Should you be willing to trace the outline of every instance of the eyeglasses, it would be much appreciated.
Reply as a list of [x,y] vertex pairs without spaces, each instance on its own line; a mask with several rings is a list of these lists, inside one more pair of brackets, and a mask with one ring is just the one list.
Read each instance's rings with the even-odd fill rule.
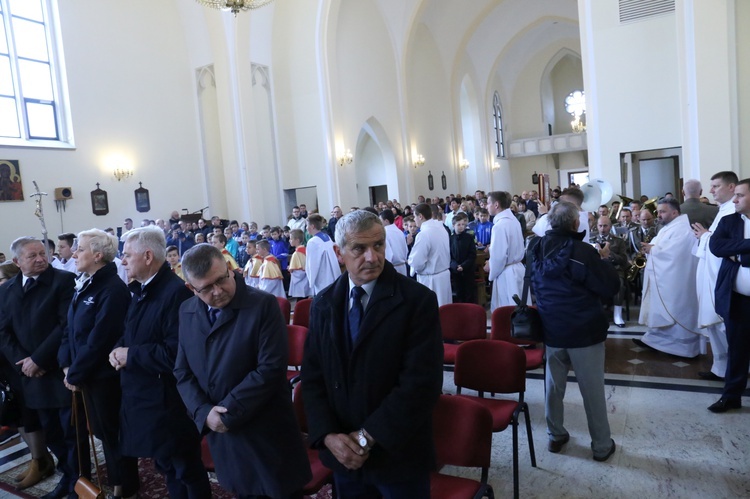
[[226,281],[230,276],[228,269],[227,272],[224,276],[219,277],[216,281],[200,289],[193,288],[196,294],[206,295],[212,291],[216,286],[221,287]]

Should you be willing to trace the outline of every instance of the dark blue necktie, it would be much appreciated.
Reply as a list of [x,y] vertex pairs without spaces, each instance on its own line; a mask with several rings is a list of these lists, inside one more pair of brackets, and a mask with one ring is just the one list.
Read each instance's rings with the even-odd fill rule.
[[215,323],[221,310],[222,309],[216,308],[210,308],[209,311],[209,320],[212,327]]
[[35,282],[35,279],[33,278],[27,278],[27,280],[23,287],[23,292],[26,293],[32,288]]
[[349,326],[351,341],[351,346],[355,345],[359,334],[361,322],[364,312],[361,299],[366,294],[363,288],[359,286],[355,286],[351,291],[350,294],[352,301],[352,305],[349,311]]

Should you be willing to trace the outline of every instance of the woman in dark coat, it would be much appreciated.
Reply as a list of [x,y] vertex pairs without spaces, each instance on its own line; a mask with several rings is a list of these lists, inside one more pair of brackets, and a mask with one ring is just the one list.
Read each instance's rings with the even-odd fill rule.
[[79,233],[74,253],[80,275],[76,282],[76,291],[69,309],[67,327],[63,336],[58,356],[59,363],[65,375],[65,385],[70,391],[82,391],[89,413],[91,429],[102,442],[108,469],[109,482],[114,488],[114,497],[126,497],[134,495],[138,489],[138,471],[136,458],[121,456],[119,417],[121,398],[119,373],[111,367],[108,358],[110,352],[123,335],[125,317],[130,301],[130,294],[125,284],[118,275],[116,265],[113,261],[118,249],[117,238],[97,229],[93,229]]

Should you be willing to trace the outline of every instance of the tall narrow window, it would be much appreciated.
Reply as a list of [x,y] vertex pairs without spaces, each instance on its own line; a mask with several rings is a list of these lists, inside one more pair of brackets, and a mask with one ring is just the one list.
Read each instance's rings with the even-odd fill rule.
[[67,107],[62,102],[62,77],[58,60],[60,52],[57,47],[52,20],[53,0],[0,0],[0,145],[34,145],[49,146],[52,141],[66,142],[67,121],[62,114]]
[[499,96],[495,91],[493,99],[493,115],[496,144],[496,153],[497,157],[505,157],[504,141],[503,124],[502,113]]

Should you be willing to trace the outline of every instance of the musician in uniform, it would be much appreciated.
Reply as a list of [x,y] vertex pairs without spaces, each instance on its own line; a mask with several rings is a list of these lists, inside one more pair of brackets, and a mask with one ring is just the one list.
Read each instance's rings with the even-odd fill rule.
[[608,242],[610,246],[610,252],[607,260],[611,262],[617,271],[620,278],[620,287],[619,292],[612,298],[613,306],[613,316],[615,325],[622,328],[626,325],[622,317],[622,306],[625,300],[626,285],[624,276],[629,264],[627,252],[628,246],[624,239],[617,237],[612,234],[612,223],[608,215],[602,215],[598,218],[597,225],[598,232],[596,236],[592,236],[592,243],[597,250],[604,247]]

